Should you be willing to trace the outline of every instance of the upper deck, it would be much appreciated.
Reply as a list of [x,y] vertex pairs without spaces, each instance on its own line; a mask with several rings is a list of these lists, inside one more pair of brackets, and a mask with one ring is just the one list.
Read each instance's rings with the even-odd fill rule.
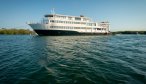
[[55,14],[48,14],[43,16],[47,19],[53,20],[51,19],[56,20],[60,20],[69,21],[73,21],[86,22],[91,22],[91,19],[87,17],[82,16],[84,15],[76,16],[71,16],[67,15]]
[[[90,28],[109,28],[109,22],[103,22],[97,23],[99,22],[94,22],[89,18],[82,15],[78,16],[63,15],[59,14],[46,14],[48,15],[44,15],[44,18],[40,21],[42,22],[36,24],[43,24],[49,26],[57,26],[61,27],[65,26],[70,27],[78,27],[81,28],[79,27]],[[28,23],[31,24],[35,24],[37,23]]]

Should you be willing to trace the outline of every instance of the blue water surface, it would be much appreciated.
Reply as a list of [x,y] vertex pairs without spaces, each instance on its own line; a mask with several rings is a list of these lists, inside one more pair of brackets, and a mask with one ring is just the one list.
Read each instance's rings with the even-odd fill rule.
[[19,35],[0,35],[0,84],[146,84],[146,35],[127,35],[93,36],[41,36]]

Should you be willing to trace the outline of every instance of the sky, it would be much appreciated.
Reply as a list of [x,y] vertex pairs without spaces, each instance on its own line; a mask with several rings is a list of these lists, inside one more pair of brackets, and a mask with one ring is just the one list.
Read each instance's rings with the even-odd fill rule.
[[60,14],[77,16],[82,15],[89,17],[94,21],[100,22],[103,21],[109,21],[110,23],[110,31],[125,31],[127,30],[134,31],[138,30],[141,31],[145,30],[146,32],[146,0],[0,0],[0,28],[18,28],[32,29],[25,23],[31,21],[35,22],[39,22],[44,16],[46,14],[50,14],[52,9],[54,8],[56,14]]

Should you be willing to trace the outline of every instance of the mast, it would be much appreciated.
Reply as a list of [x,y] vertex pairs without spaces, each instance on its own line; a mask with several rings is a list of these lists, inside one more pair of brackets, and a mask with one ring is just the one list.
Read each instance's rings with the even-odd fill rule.
[[53,14],[55,14],[54,7],[51,11],[51,14],[55,15]]

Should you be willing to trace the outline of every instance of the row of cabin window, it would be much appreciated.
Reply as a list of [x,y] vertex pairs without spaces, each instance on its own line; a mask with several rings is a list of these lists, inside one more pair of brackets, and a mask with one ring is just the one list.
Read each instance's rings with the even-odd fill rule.
[[89,23],[81,22],[77,22],[65,21],[52,20],[50,20],[50,22],[55,23],[59,23],[72,24],[83,24],[89,26],[96,26],[96,23]]
[[[90,29],[92,28],[80,27],[76,27],[64,26],[50,26],[50,28],[58,28],[71,29]],[[107,30],[104,28],[95,28],[95,30]]]
[[[55,16],[55,17],[63,19],[66,19],[66,16]],[[77,20],[81,21],[81,18],[79,17],[75,17],[75,20]],[[83,21],[87,21],[88,19],[87,18],[83,18]],[[68,17],[69,20],[72,20],[73,17]]]
[[50,28],[58,28],[71,29],[85,29],[85,27],[76,27],[64,26],[50,26]]
[[54,16],[58,18],[66,19],[66,16]]
[[[66,16],[52,16],[55,17],[62,19],[66,19]],[[68,17],[69,20],[72,20],[72,17]]]
[[107,30],[104,28],[97,28],[97,30]]

